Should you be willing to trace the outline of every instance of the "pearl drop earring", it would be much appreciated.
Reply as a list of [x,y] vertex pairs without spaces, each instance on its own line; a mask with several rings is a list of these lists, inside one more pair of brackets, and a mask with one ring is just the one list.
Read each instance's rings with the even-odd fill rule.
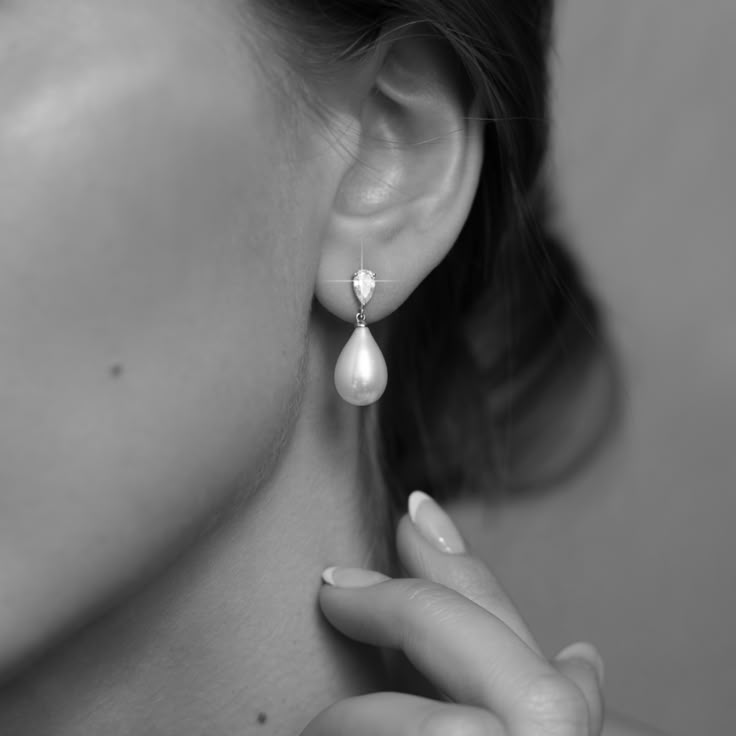
[[352,335],[341,352],[335,367],[334,378],[336,388],[341,397],[349,403],[358,406],[363,406],[376,402],[384,392],[387,384],[387,368],[384,356],[366,324],[365,308],[373,296],[376,284],[376,275],[371,271],[361,268],[352,276],[352,285],[353,291],[360,305],[360,311],[356,314],[355,328]]

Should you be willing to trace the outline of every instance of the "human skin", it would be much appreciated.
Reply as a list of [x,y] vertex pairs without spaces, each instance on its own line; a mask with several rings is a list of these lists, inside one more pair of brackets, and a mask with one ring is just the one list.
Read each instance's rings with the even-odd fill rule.
[[[278,59],[244,42],[227,3],[192,0],[27,0],[0,5],[0,638],[0,729],[5,734],[241,732],[265,712],[273,733],[294,733],[318,710],[350,694],[380,687],[384,675],[379,654],[337,636],[318,611],[319,574],[328,564],[371,566],[386,537],[379,536],[368,510],[384,503],[381,491],[361,474],[357,408],[344,405],[332,388],[332,368],[356,307],[344,282],[357,267],[363,242],[368,266],[395,282],[379,291],[368,311],[369,322],[389,315],[451,246],[471,204],[481,158],[478,130],[470,131],[444,62],[430,68],[432,95],[416,95],[405,80],[418,72],[384,50],[331,82],[334,127],[301,112],[279,82]],[[397,141],[436,140],[431,148],[377,145],[378,133]],[[414,47],[410,59],[435,58]],[[371,95],[381,77],[383,95]]]
[[[190,2],[174,10],[169,3],[140,4],[137,12],[115,9],[116,3],[31,2],[2,9],[1,38],[2,264],[2,465],[0,531],[3,607],[0,661],[8,662],[84,609],[140,577],[191,533],[232,491],[236,475],[253,478],[293,416],[314,269],[307,248],[317,226],[292,190],[320,172],[291,167],[278,130],[274,96],[262,93],[254,74],[239,77],[231,56],[213,43],[203,11]],[[288,246],[297,223],[306,235],[302,252]],[[305,274],[302,289],[290,277],[292,268]],[[256,169],[273,173],[259,177],[242,174]]]
[[[482,158],[480,127],[458,92],[456,70],[434,43],[394,35],[360,63],[340,69],[319,92],[330,111],[329,122],[308,112],[289,96],[280,58],[241,33],[229,3],[198,0],[28,0],[0,4],[0,670],[0,730],[4,736],[136,733],[155,734],[330,733],[324,720],[339,714],[338,733],[356,733],[352,696],[385,690],[388,679],[380,649],[355,643],[390,644],[392,615],[406,615],[405,643],[411,650],[412,632],[434,631],[454,656],[445,664],[435,656],[425,676],[454,681],[477,662],[467,645],[480,633],[493,652],[512,651],[498,689],[487,690],[487,705],[529,729],[538,697],[519,710],[509,675],[555,677],[545,696],[573,693],[541,655],[527,659],[526,632],[496,627],[493,613],[518,618],[480,562],[431,553],[404,517],[397,536],[407,574],[454,589],[453,608],[474,617],[473,637],[447,619],[448,608],[411,607],[413,583],[397,581],[396,594],[361,599],[322,586],[320,574],[326,566],[374,567],[393,532],[380,527],[383,490],[375,477],[365,473],[358,410],[340,401],[332,385],[332,368],[356,309],[346,280],[363,256],[384,282],[367,312],[370,321],[389,316],[452,246],[472,202]],[[566,663],[597,712],[601,701],[590,663]],[[453,696],[462,703],[487,685],[478,671]],[[384,725],[415,734],[415,723],[399,719]],[[551,698],[549,717],[566,712]],[[574,694],[576,717],[588,706]]]

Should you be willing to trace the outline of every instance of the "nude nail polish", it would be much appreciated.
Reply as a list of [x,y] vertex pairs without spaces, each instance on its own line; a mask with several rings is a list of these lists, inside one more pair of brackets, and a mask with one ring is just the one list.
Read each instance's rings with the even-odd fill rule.
[[449,516],[430,496],[423,492],[417,490],[410,494],[408,504],[410,518],[425,538],[441,551],[452,554],[463,554],[466,550],[465,544],[462,537]]
[[327,583],[335,587],[350,588],[367,587],[390,579],[389,577],[377,571],[360,568],[333,567],[325,568],[322,574],[322,579]]

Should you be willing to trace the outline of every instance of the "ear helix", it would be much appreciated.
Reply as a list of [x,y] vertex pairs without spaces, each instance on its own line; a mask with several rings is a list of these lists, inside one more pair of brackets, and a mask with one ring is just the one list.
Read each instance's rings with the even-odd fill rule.
[[364,406],[376,402],[384,392],[387,384],[387,367],[383,354],[367,326],[365,312],[365,308],[373,296],[376,286],[376,276],[374,272],[361,268],[353,274],[351,282],[353,291],[360,306],[355,322],[355,328],[352,335],[341,352],[336,364],[334,374],[335,385],[339,394],[346,402],[358,406]]

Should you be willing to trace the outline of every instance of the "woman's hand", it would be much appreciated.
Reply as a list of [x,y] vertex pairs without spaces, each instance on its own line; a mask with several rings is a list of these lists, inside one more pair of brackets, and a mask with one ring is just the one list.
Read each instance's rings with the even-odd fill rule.
[[410,498],[410,515],[402,517],[397,530],[397,547],[402,564],[411,578],[391,579],[377,572],[351,568],[329,568],[324,575],[327,584],[320,591],[321,608],[330,622],[345,635],[363,643],[402,650],[410,662],[447,699],[439,700],[392,692],[359,696],[340,701],[321,712],[307,727],[301,736],[599,736],[603,727],[602,662],[594,647],[581,643],[566,648],[551,663],[542,654],[529,631],[485,564],[467,552],[464,542],[447,515],[426,494],[415,492]]

